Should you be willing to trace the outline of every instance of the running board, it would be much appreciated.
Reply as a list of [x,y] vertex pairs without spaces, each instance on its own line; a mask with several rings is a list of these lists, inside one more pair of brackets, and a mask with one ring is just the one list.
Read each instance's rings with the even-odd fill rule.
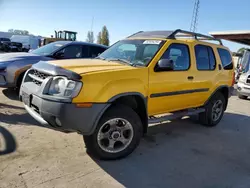
[[148,123],[151,124],[161,123],[167,121],[179,118],[186,116],[189,116],[197,114],[205,111],[205,109],[203,108],[200,108],[196,109],[190,109],[183,111],[181,111],[170,114],[163,116],[162,116],[151,118],[148,120]]

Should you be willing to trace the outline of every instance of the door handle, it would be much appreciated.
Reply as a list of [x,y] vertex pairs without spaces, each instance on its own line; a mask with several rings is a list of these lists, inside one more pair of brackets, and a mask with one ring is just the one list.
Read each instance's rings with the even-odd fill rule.
[[189,80],[193,80],[195,78],[192,76],[188,76],[187,79]]

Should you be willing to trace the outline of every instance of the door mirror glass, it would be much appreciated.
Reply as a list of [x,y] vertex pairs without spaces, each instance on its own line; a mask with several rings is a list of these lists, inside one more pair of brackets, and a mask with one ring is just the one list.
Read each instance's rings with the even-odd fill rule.
[[155,68],[155,72],[167,71],[171,71],[174,70],[174,64],[173,60],[169,59],[162,59],[160,60],[159,60],[156,67]]

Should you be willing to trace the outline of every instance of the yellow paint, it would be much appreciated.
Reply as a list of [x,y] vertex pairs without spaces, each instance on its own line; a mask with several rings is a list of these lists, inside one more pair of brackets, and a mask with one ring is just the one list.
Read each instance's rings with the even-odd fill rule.
[[[91,60],[87,59],[83,60],[73,60],[53,61],[49,63],[55,64],[64,68],[75,72],[81,74],[83,85],[82,89],[77,97],[73,99],[73,103],[104,103],[116,95],[123,93],[134,92],[141,93],[143,96],[148,98],[148,114],[152,115],[170,112],[183,109],[202,106],[205,102],[218,87],[222,85],[231,86],[232,79],[234,70],[227,71],[218,69],[218,64],[221,64],[217,48],[226,48],[222,46],[210,43],[193,40],[183,39],[177,40],[167,40],[147,67],[133,67],[129,65],[122,64],[114,61],[110,62],[97,59]],[[171,43],[181,43],[189,46],[190,54],[190,68],[186,71],[176,71],[154,72],[155,65]],[[214,50],[217,65],[215,70],[211,71],[198,71],[196,68],[196,63],[194,50],[194,46],[198,44],[210,45]],[[150,98],[150,94],[157,93],[172,92],[176,91],[198,89],[202,88],[209,88],[209,92],[200,92],[187,94]],[[192,76],[195,78],[191,81],[187,79],[188,76]],[[155,40],[159,39],[152,38]]]

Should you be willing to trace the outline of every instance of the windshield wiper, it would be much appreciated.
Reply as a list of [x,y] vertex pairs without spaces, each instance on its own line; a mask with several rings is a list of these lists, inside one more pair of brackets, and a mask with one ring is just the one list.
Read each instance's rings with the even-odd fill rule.
[[114,58],[110,59],[106,59],[109,61],[118,61],[131,65],[133,64],[129,61],[124,59],[117,58]]

